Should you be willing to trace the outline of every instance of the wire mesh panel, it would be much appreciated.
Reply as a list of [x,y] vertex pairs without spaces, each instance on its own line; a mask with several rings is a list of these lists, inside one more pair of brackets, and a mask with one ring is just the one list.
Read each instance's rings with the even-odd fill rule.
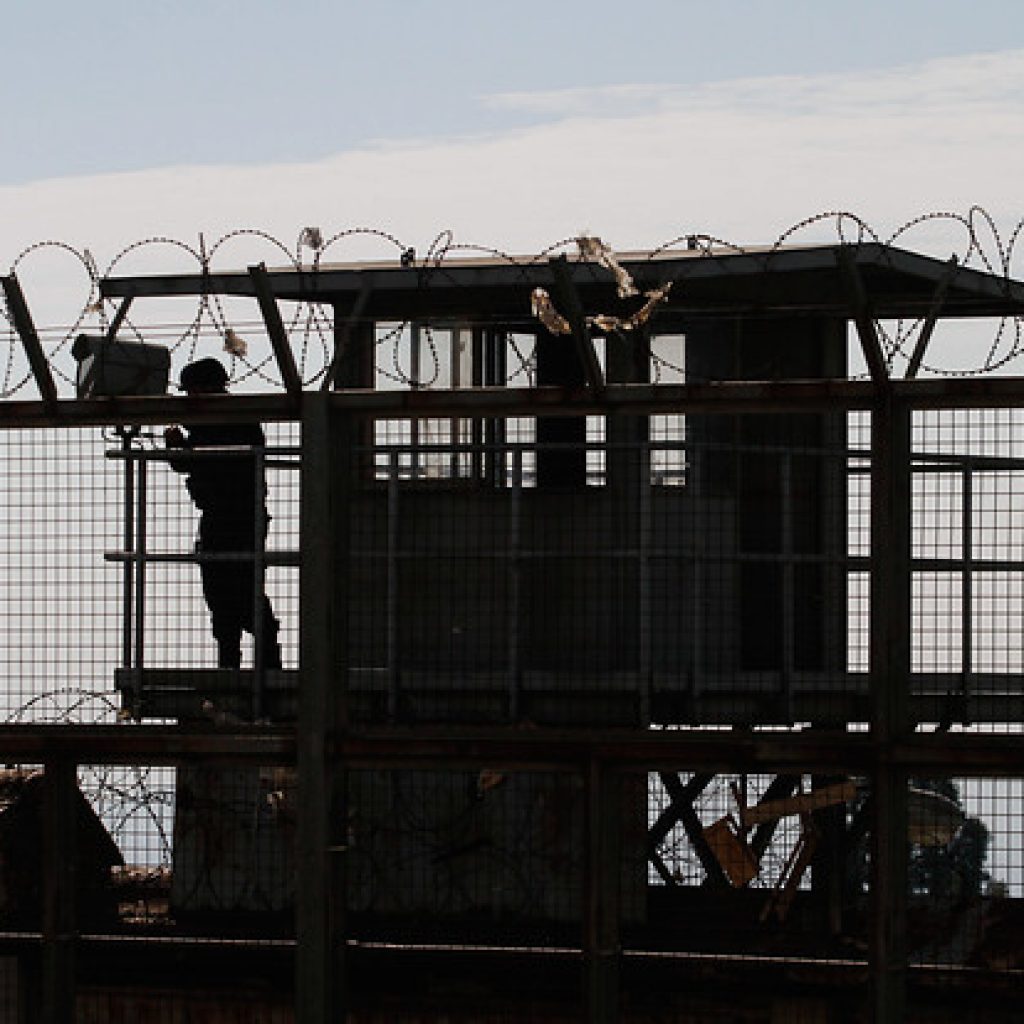
[[[701,417],[704,439],[603,443],[608,467],[593,477],[584,468],[594,442],[492,446],[408,446],[400,442],[377,446],[357,463],[353,499],[351,636],[354,686],[376,692],[376,704],[355,712],[424,721],[533,721],[546,724],[759,723],[864,719],[864,683],[846,672],[847,456],[844,448],[713,441],[722,430],[732,437],[734,425]],[[497,458],[512,469],[498,480],[467,481],[415,467],[415,454],[431,459],[450,450],[476,461]],[[679,471],[654,470],[655,455],[669,456]],[[756,421],[748,426],[752,438],[766,427]],[[536,460],[536,473],[526,472],[527,455]]]
[[817,959],[860,959],[864,952],[868,878],[866,856],[868,785],[862,780],[841,775],[739,774],[663,770],[650,776],[648,853],[654,935],[659,947],[683,952],[745,956],[794,954]]
[[914,417],[914,509],[913,516],[914,598],[913,660],[918,689],[931,695],[928,719],[967,725],[977,722],[1002,731],[1019,728],[1021,624],[1019,593],[1024,570],[1020,557],[1022,526],[1018,509],[1024,494],[1024,464],[1020,460],[1022,419],[1017,409],[921,412]]
[[104,565],[103,553],[116,536],[120,504],[116,477],[103,461],[104,440],[99,430],[26,431],[6,431],[0,434],[4,479],[0,525],[0,555],[4,564],[0,586],[0,659],[4,672],[3,717],[15,721],[92,721],[110,718],[116,710],[111,675],[120,651],[119,614],[119,578]]

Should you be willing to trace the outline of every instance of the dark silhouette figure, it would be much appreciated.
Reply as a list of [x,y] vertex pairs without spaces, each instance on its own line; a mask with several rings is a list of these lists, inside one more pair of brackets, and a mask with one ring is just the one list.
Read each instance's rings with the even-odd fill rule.
[[[212,632],[218,646],[218,665],[223,668],[239,668],[241,657],[241,637],[243,630],[257,636],[256,615],[260,616],[261,659],[265,668],[281,668],[279,625],[266,594],[255,595],[254,551],[265,542],[269,523],[265,500],[265,487],[256,478],[256,461],[251,449],[266,445],[263,430],[258,423],[211,423],[194,425],[185,432],[179,427],[168,428],[164,434],[167,447],[177,452],[201,452],[208,449],[240,449],[190,457],[185,454],[174,454],[169,462],[173,470],[187,474],[186,487],[200,514],[196,551],[201,554],[234,555],[235,559],[199,561],[203,591],[211,618]],[[227,374],[220,362],[209,357],[187,365],[181,372],[180,388],[189,395],[227,393]]]

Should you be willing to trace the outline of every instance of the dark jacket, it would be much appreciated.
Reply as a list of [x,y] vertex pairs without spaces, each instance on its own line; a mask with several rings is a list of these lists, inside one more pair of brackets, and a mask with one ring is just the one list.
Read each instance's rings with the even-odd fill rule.
[[250,523],[257,507],[265,501],[266,488],[256,480],[254,456],[249,452],[226,452],[193,458],[186,453],[205,449],[261,447],[265,445],[265,435],[258,423],[238,424],[198,424],[188,429],[183,448],[173,450],[169,462],[176,472],[189,474],[185,485],[195,505],[205,515],[240,517],[243,523],[248,512]]

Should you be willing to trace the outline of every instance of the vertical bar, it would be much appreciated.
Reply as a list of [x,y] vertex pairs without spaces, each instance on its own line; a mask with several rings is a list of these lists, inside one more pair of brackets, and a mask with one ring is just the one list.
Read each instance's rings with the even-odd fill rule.
[[393,721],[397,718],[400,694],[399,633],[399,558],[400,528],[399,503],[400,499],[399,478],[399,451],[393,448],[389,453],[387,491],[387,531],[386,582],[387,590],[386,623],[387,707],[389,720]]
[[[485,357],[487,352],[484,328],[474,325],[471,329],[471,379],[469,383],[473,388],[483,386],[486,379]],[[471,442],[472,446],[470,476],[473,481],[483,481],[486,461],[487,456],[483,448],[485,441],[484,419],[474,416],[470,421]]]
[[140,457],[137,476],[136,515],[136,546],[134,556],[135,580],[135,609],[134,662],[135,704],[140,714],[142,706],[145,639],[145,598],[147,535],[146,513],[148,465],[147,460]]
[[872,693],[872,730],[876,753],[874,772],[874,814],[872,834],[870,963],[874,1020],[880,1024],[895,1024],[904,1020],[907,970],[908,802],[906,774],[887,760],[888,746],[909,731],[908,698],[910,674],[911,568],[911,409],[888,393],[883,393],[872,409],[870,647],[870,682]]
[[[696,546],[700,541],[694,537],[695,545],[691,561],[690,598],[691,650],[689,668],[689,684],[690,712],[694,721],[699,721],[698,713],[702,687],[703,641],[703,574],[705,566],[706,550]],[[692,490],[693,501],[696,506],[702,498],[703,480],[703,452],[701,448],[688,446],[686,450],[688,469],[688,485]]]
[[521,645],[521,518],[523,455],[522,447],[512,448],[512,485],[510,497],[509,558],[508,567],[508,658],[509,716],[512,722],[518,721],[521,713],[522,674],[520,649]]
[[[123,512],[124,519],[123,530],[123,549],[127,557],[122,568],[123,585],[122,602],[122,668],[129,669],[132,665],[132,656],[133,560],[135,540],[134,504],[135,496],[135,456],[131,449],[131,437],[126,433],[122,437],[122,449],[124,453],[124,489]],[[137,716],[141,711],[137,706],[134,711]]]
[[346,781],[344,767],[333,753],[335,738],[342,738],[348,723],[348,590],[353,456],[352,443],[359,429],[348,414],[332,411],[329,391],[303,394],[301,505],[300,640],[301,646],[298,734],[298,798],[297,863],[303,866],[296,876],[296,921],[298,945],[296,954],[297,1024],[327,1024],[345,1020],[347,985],[345,974],[346,841]]
[[76,894],[75,875],[77,858],[74,814],[77,783],[75,765],[65,760],[46,762],[43,781],[42,833],[43,837],[43,970],[42,1017],[44,1024],[71,1024],[75,1019]]
[[[452,326],[449,332],[450,342],[450,372],[449,377],[452,389],[461,387],[461,368],[462,328],[457,324]],[[463,457],[457,446],[461,443],[460,428],[460,418],[454,414],[449,421],[449,442],[451,446],[449,475],[452,480],[460,479],[460,462]]]
[[640,724],[644,729],[650,725],[653,684],[652,631],[651,619],[653,608],[651,589],[650,544],[652,525],[650,455],[650,442],[636,440],[636,444],[639,450],[640,464],[637,476],[639,519],[638,559],[639,621]]
[[972,630],[973,608],[973,465],[968,461],[963,464],[962,477],[962,592],[961,627],[962,660],[961,669],[961,697],[963,704],[963,713],[966,718],[967,704],[971,695],[971,683],[973,668],[973,641]]
[[337,304],[333,307],[335,327],[334,354],[325,374],[321,389],[372,387],[374,370],[371,354],[373,349],[373,323],[362,320],[372,292],[369,276],[361,281],[360,288],[352,305],[344,318]]
[[266,488],[265,483],[266,461],[265,448],[253,448],[254,481],[255,493],[261,500],[255,501],[254,549],[251,555],[253,562],[253,591],[251,595],[253,610],[254,659],[252,685],[252,717],[254,722],[261,720],[264,713],[265,683],[265,665],[263,615],[263,599],[265,591],[265,542]]
[[[410,325],[410,373],[411,387],[413,391],[421,385],[421,326],[419,322],[413,321]],[[409,420],[410,442],[411,479],[418,480],[421,461],[420,443],[421,435],[421,423],[419,418],[414,417]]]
[[594,757],[586,765],[585,785],[586,799],[586,852],[584,930],[585,994],[586,1020],[591,1024],[615,1024],[619,1019],[619,885],[620,871],[618,810],[620,777],[611,773]]
[[782,631],[782,660],[781,689],[784,716],[792,721],[795,632],[794,536],[793,507],[792,454],[786,450],[781,457],[782,547]]
[[[507,486],[507,481],[505,461],[506,453],[504,447],[508,438],[507,424],[505,418],[488,418],[485,422],[484,436],[485,452],[485,465],[484,472],[489,483],[495,488]],[[508,372],[507,361],[508,337],[504,331],[488,328],[484,334],[485,359],[484,386],[502,386],[506,384]]]

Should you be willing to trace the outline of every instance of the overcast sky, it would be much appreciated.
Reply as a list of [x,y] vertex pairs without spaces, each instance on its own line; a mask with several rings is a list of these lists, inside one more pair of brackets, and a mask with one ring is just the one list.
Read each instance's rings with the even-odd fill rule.
[[[251,0],[166,3],[108,0],[89,5],[56,1],[8,5],[0,38],[0,63],[7,87],[0,180],[0,264],[9,268],[24,247],[47,238],[89,248],[102,269],[123,246],[154,235],[209,241],[234,228],[262,228],[292,247],[303,225],[317,225],[327,235],[356,225],[385,229],[422,253],[440,230],[451,229],[458,240],[529,252],[586,228],[618,247],[651,247],[680,234],[703,232],[743,244],[769,243],[793,223],[824,210],[853,210],[885,235],[917,215],[983,205],[1007,235],[1024,211],[1020,196],[1024,154],[1024,4],[1014,1],[887,0],[707,0],[590,1],[378,0],[374,3]],[[76,270],[45,251],[17,264],[32,300],[48,323],[64,322],[75,300],[56,300]],[[955,228],[926,225],[904,238],[906,244],[946,256],[964,242]],[[123,271],[176,269],[188,260],[166,249],[136,252],[119,266]],[[266,256],[249,240],[223,248],[221,266]],[[383,246],[356,239],[334,247],[336,259],[379,255]]]

